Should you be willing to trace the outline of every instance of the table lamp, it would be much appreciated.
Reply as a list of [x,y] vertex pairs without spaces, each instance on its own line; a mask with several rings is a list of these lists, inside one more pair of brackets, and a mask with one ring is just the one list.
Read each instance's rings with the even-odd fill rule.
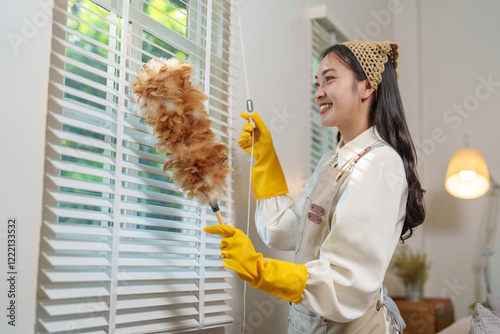
[[490,272],[490,258],[493,254],[495,234],[499,210],[497,203],[500,197],[500,185],[495,182],[490,176],[486,162],[483,156],[479,151],[469,148],[463,148],[454,153],[449,163],[445,179],[445,187],[448,192],[455,197],[463,199],[474,199],[483,196],[490,190],[491,195],[488,202],[488,207],[485,237],[482,254],[485,260],[484,273],[487,293],[491,295]]

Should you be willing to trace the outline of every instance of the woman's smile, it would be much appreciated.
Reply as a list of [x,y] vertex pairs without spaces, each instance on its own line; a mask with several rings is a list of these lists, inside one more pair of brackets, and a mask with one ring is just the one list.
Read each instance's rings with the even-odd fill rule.
[[332,105],[331,103],[321,103],[319,106],[320,110],[320,114],[324,114],[326,112],[331,109]]

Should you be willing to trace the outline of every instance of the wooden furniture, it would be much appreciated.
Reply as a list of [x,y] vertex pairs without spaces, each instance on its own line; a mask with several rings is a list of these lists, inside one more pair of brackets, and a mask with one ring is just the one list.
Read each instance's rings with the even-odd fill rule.
[[403,318],[407,326],[403,334],[434,334],[442,330],[454,322],[454,316],[453,307],[450,300],[448,299],[427,298],[420,302],[412,302],[402,298],[393,298],[398,307]]

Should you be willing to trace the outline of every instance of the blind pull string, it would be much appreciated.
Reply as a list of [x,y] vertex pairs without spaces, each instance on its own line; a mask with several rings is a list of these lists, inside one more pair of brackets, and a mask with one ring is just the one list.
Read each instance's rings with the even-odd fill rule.
[[[250,115],[254,111],[252,98],[251,100],[250,96],[250,91],[248,79],[248,73],[246,63],[244,44],[242,30],[241,17],[240,12],[240,8],[241,0],[236,6],[237,9],[240,43],[242,58],[244,76],[247,100],[246,101],[246,106],[247,110]],[[248,190],[247,213],[247,219],[246,232],[247,236],[249,235],[250,217],[251,194],[251,190],[252,186],[251,179],[252,178],[251,173],[253,162],[252,164],[252,159],[254,152],[254,143],[255,145],[254,130],[252,132],[252,141],[251,152],[249,162],[249,175]],[[245,280],[244,284],[243,299],[243,317],[242,334],[246,333],[245,332],[246,324],[246,305],[247,287],[247,283]],[[248,120],[251,126],[255,129],[256,126],[251,116]]]

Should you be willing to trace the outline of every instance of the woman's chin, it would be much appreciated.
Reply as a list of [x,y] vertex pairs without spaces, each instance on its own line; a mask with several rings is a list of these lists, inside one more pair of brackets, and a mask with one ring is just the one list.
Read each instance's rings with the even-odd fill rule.
[[334,121],[325,117],[322,117],[321,120],[321,126],[324,127],[335,127],[336,125]]

